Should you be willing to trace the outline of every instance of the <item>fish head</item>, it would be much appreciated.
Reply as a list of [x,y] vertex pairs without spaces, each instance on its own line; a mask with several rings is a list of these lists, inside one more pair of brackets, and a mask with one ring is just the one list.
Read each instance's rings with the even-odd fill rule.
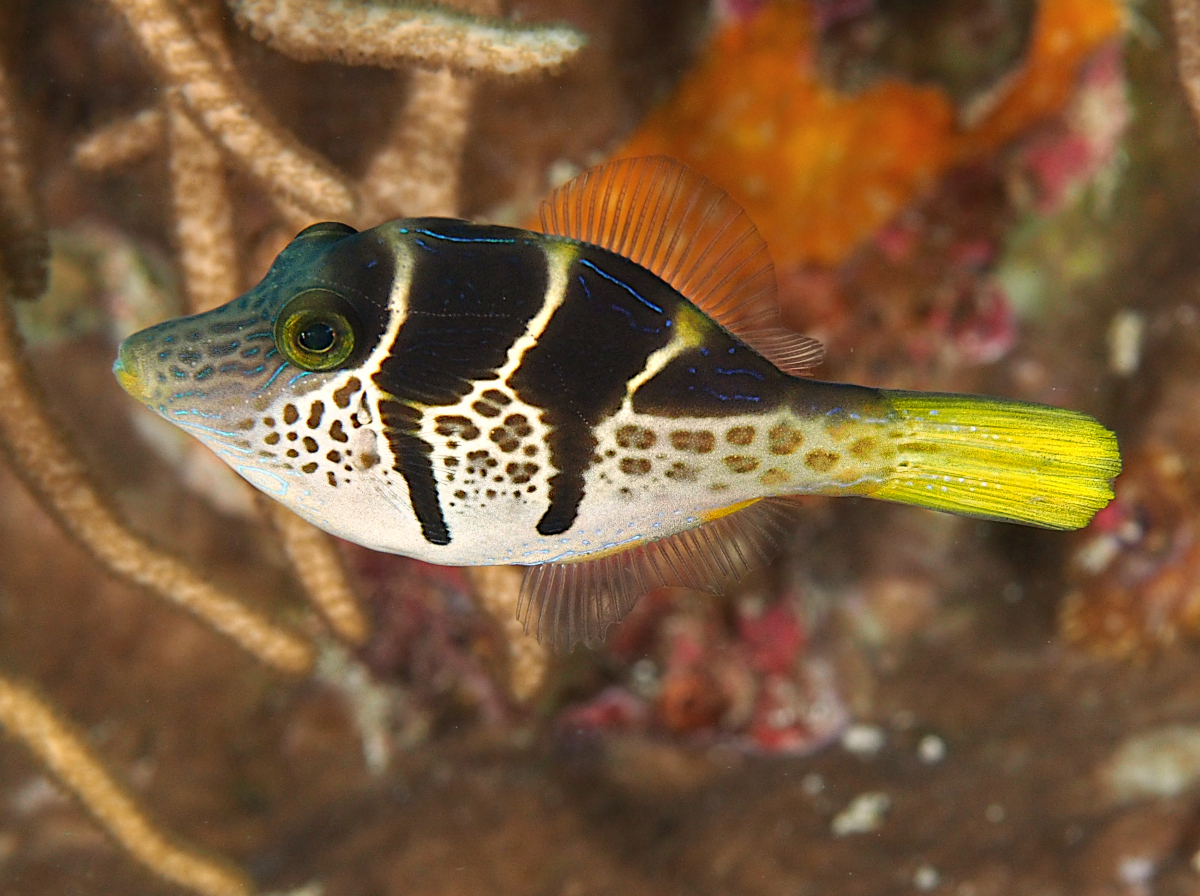
[[227,304],[205,312],[164,322],[129,336],[120,346],[113,371],[124,390],[153,411],[201,440],[247,480],[317,523],[325,524],[321,503],[330,500],[315,482],[347,484],[377,464],[378,417],[368,406],[369,371],[377,353],[385,351],[397,255],[394,228],[382,226],[361,233],[343,224],[323,223],[306,228],[280,253],[261,283]]

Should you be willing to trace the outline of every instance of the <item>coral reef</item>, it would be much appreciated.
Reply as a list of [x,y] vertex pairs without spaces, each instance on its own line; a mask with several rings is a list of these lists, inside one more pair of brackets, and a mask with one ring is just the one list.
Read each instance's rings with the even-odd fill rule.
[[[158,104],[94,133],[76,148],[76,163],[95,171],[126,163],[166,146],[179,261],[190,309],[199,310],[231,299],[241,288],[229,162],[272,196],[284,220],[293,225],[327,217],[355,220],[400,214],[453,213],[459,160],[469,114],[470,78],[450,71],[514,74],[556,67],[581,48],[583,40],[571,29],[499,27],[472,16],[432,8],[332,10],[310,30],[302,31],[303,10],[285,3],[237,3],[237,16],[256,36],[291,53],[357,64],[394,65],[416,58],[435,71],[416,74],[409,105],[398,118],[394,139],[359,187],[285,131],[243,82],[224,38],[222,11],[215,3],[176,4],[170,0],[112,0],[112,9],[121,15],[164,88]],[[282,671],[304,674],[313,666],[315,649],[305,638],[281,628],[133,532],[121,520],[91,480],[85,466],[44,411],[45,403],[23,360],[17,326],[6,303],[0,321],[0,432],[9,460],[44,507],[109,570],[180,605],[266,663]],[[6,683],[0,706],[5,729],[28,744],[124,847],[156,873],[200,893],[223,894],[251,892],[248,880],[170,846],[111,780],[82,744],[31,691]],[[4,239],[0,279],[5,297],[36,298],[45,288],[46,245],[23,160],[19,117],[7,73],[0,69],[0,229]],[[351,645],[364,642],[368,627],[330,539],[286,511],[264,505],[264,515],[273,522],[296,575],[332,630]]]
[[815,63],[816,22],[805,4],[790,0],[773,0],[727,23],[673,98],[645,122],[620,151],[631,156],[660,153],[680,158],[701,172],[720,179],[761,228],[779,267],[835,265],[915,198],[929,190],[949,167],[987,156],[1034,125],[1058,114],[1073,94],[1080,67],[1090,55],[1120,34],[1121,6],[1112,0],[1047,0],[1040,4],[1026,58],[974,124],[960,128],[952,102],[943,90],[888,79],[851,96],[832,90],[819,79]]
[[[0,776],[0,882],[13,892],[270,891],[630,893],[735,892],[1178,893],[1194,891],[1196,640],[1200,638],[1195,276],[1200,146],[1184,89],[1196,90],[1197,28],[1191,0],[1172,2],[1181,53],[1169,55],[1169,5],[1101,0],[670,0],[458,0],[451,2],[248,0],[21,0],[0,13],[0,256],[17,322],[0,321],[0,433],[28,488],[0,490],[0,726],[29,749],[6,745]],[[719,599],[680,588],[655,592],[598,648],[555,657],[520,630],[518,569],[448,570],[345,546],[252,495],[201,451],[131,418],[107,375],[114,334],[224,301],[254,281],[298,227],[328,217],[363,226],[394,215],[442,214],[516,223],[565,178],[606,157],[651,151],[677,154],[734,192],[771,241],[786,322],[827,344],[821,377],[897,387],[995,392],[1090,411],[1118,429],[1129,460],[1112,507],[1074,538],[882,506],[807,500],[778,562]],[[92,547],[86,555],[57,534],[28,496]],[[130,578],[171,601],[146,601]],[[192,599],[200,625],[174,607]]]

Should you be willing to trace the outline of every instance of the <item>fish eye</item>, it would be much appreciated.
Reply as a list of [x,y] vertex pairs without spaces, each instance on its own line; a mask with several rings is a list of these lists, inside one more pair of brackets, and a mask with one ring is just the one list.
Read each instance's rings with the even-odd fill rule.
[[290,300],[277,316],[274,335],[277,348],[287,361],[304,370],[315,372],[334,370],[343,365],[354,352],[361,327],[352,307],[342,296],[328,289],[312,289],[301,293]]

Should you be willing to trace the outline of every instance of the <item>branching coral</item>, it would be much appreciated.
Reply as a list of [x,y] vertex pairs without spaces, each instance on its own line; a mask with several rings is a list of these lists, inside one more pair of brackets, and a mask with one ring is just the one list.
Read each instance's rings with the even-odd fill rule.
[[146,817],[88,749],[81,735],[55,713],[28,687],[0,677],[0,725],[28,746],[41,761],[87,808],[123,848],[156,874],[203,896],[244,896],[253,892],[253,885],[242,873],[219,862],[196,854],[173,843]]
[[[458,172],[475,84],[467,72],[496,74],[525,73],[557,67],[583,45],[581,36],[567,28],[520,28],[476,18],[463,12],[367,3],[320,9],[289,3],[233,3],[238,20],[271,46],[304,46],[291,55],[394,67],[412,59],[437,68],[420,68],[411,75],[406,103],[398,110],[385,145],[368,164],[361,182],[354,183],[299,143],[269,116],[241,79],[220,31],[220,17],[210,3],[175,5],[167,0],[110,0],[125,17],[147,58],[170,90],[160,106],[104,128],[79,145],[75,159],[92,170],[120,163],[167,145],[180,264],[190,309],[196,312],[230,299],[241,287],[233,226],[236,210],[229,193],[227,165],[231,163],[276,198],[281,214],[293,228],[327,216],[362,224],[400,215],[455,214],[458,206]],[[355,643],[365,637],[366,626],[335,554],[324,536],[272,509],[271,515],[307,591],[340,635]],[[447,56],[428,48],[443,47],[447,28],[462,38]]]
[[[372,225],[379,216],[455,213],[458,205],[458,170],[474,92],[473,74],[521,74],[558,67],[582,46],[583,37],[566,28],[523,27],[429,6],[363,2],[309,7],[288,2],[235,4],[239,19],[270,44],[313,58],[396,67],[411,61],[425,66],[412,75],[407,103],[397,112],[389,140],[358,184],[285,130],[242,80],[224,37],[224,13],[217,3],[168,0],[108,0],[124,19],[163,89],[156,105],[102,128],[79,144],[74,157],[81,168],[99,171],[166,150],[180,269],[189,309],[198,310],[229,300],[244,287],[234,227],[239,208],[228,179],[236,170],[273,199],[284,227],[296,228],[326,217]],[[0,67],[0,360],[0,442],[13,467],[46,510],[109,570],[174,602],[282,672],[305,673],[313,667],[315,649],[306,639],[279,626],[130,530],[92,482],[86,467],[45,411],[46,402],[28,369],[7,299],[36,297],[44,290],[46,246],[26,170],[11,86]],[[253,890],[244,876],[175,847],[138,811],[66,725],[29,689],[0,680],[0,724],[29,747],[89,809],[118,842],[156,873],[202,894],[240,894]],[[350,644],[361,644],[369,631],[331,539],[274,505],[265,515],[274,523],[295,574],[333,632]],[[545,659],[517,651],[513,659],[513,688],[522,699],[539,683]],[[482,586],[502,598],[514,589],[489,579]],[[387,756],[379,755],[370,764],[382,769]],[[311,18],[317,30],[297,29]]]
[[41,294],[46,284],[46,266],[49,250],[42,229],[23,157],[24,149],[18,137],[19,120],[12,87],[5,67],[0,64],[0,265],[8,274],[13,295],[18,298],[31,299]]
[[483,72],[500,75],[523,75],[554,68],[572,57],[584,44],[579,34],[572,29],[557,27],[521,27],[480,19],[457,11],[356,0],[334,0],[318,5],[302,0],[231,0],[236,18],[257,38],[286,55],[302,60],[336,60],[352,65],[368,64],[394,68],[411,61],[427,67],[445,67],[460,73]]

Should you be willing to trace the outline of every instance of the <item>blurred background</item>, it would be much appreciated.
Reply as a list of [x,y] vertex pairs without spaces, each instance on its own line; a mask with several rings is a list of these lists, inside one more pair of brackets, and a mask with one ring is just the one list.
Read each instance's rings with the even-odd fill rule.
[[[1158,0],[526,0],[458,4],[468,23],[553,24],[587,39],[582,48],[513,76],[405,47],[369,58],[329,44],[298,52],[255,15],[264,2],[9,0],[0,11],[0,42],[32,195],[50,236],[49,285],[40,298],[14,304],[21,338],[47,406],[134,529],[191,562],[227,590],[324,646],[317,674],[288,678],[270,670],[195,619],[112,576],[64,534],[12,474],[0,465],[0,670],[36,684],[163,828],[242,867],[264,892],[317,884],[328,894],[744,894],[786,896],[928,892],[966,896],[1200,893],[1200,141],[1182,81],[1171,6]],[[231,296],[255,281],[304,221],[339,216],[270,182],[226,145],[187,156],[177,114],[209,139],[186,79],[146,48],[154,6],[191,14],[193,36],[283,146],[302,147],[360,197],[341,218],[365,227],[391,215],[435,213],[531,226],[540,197],[587,167],[615,156],[668,153],[730,190],[759,226],[775,258],[785,323],[826,343],[818,378],[900,388],[991,393],[1085,410],[1118,432],[1126,462],[1114,503],[1080,533],[1053,533],[852,500],[809,500],[774,565],[718,597],[673,588],[652,593],[599,647],[553,657],[514,640],[509,577],[476,576],[337,544],[336,555],[368,623],[364,641],[339,647],[306,608],[295,557],[233,474],[125,397],[109,371],[118,340],[133,330]],[[0,742],[0,893],[182,893],[129,860],[17,742]],[[1200,55],[1200,35],[1184,32],[1184,57]]]

